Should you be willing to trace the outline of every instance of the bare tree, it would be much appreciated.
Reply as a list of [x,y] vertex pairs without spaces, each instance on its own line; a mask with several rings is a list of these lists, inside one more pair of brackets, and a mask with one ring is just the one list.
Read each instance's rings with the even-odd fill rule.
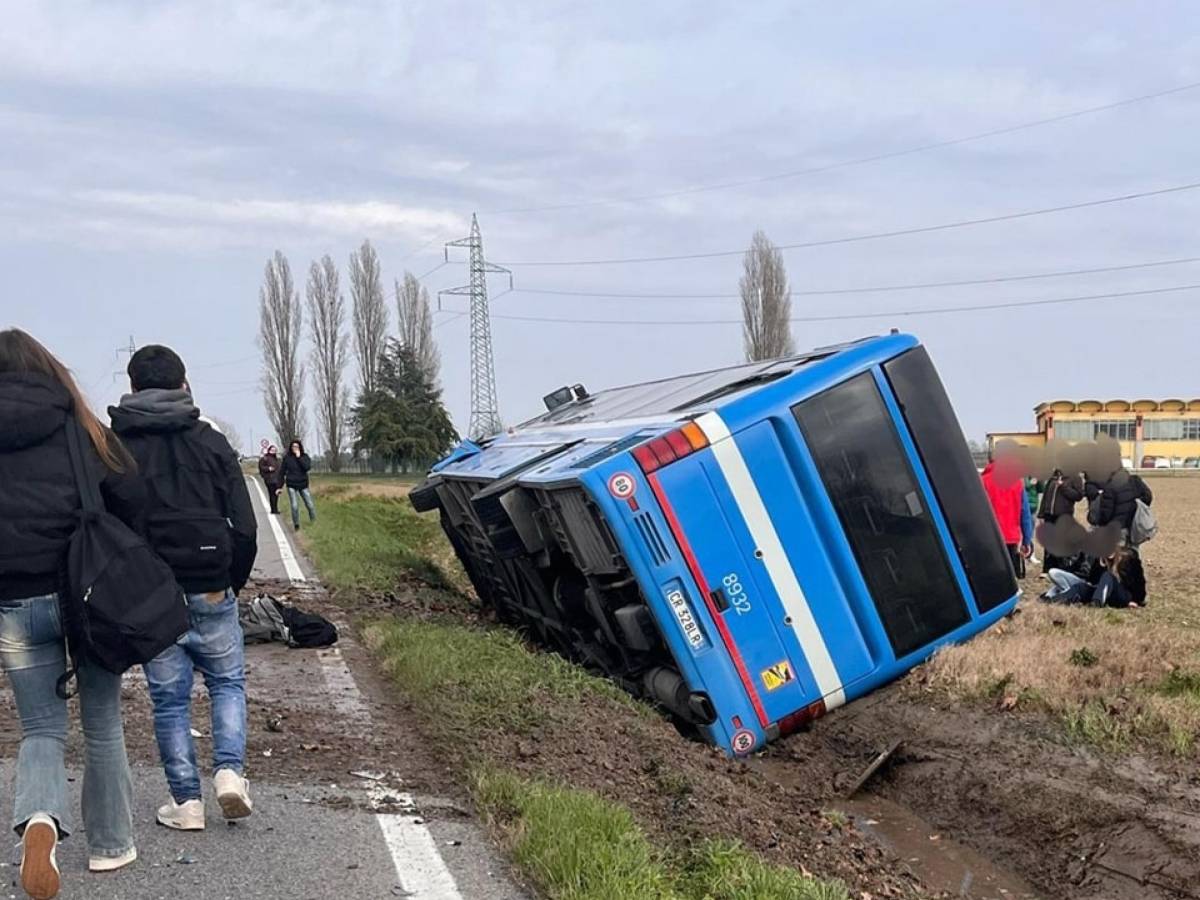
[[417,363],[432,383],[437,383],[440,366],[440,354],[433,337],[432,316],[428,291],[411,273],[406,271],[403,282],[395,281],[395,288],[398,316],[399,343],[412,353]]
[[310,267],[306,290],[312,353],[312,374],[316,391],[318,427],[327,449],[330,469],[335,472],[340,470],[340,458],[345,436],[344,428],[349,408],[349,388],[344,377],[349,355],[349,337],[345,330],[345,299],[340,290],[338,270],[330,256],[326,254],[319,263],[313,262]]
[[388,319],[378,255],[368,240],[364,240],[360,249],[352,253],[350,259],[350,284],[352,300],[355,351],[359,369],[360,386],[363,392],[370,392],[376,387],[377,371],[387,335]]
[[245,451],[243,442],[240,434],[236,428],[228,420],[215,416],[208,417],[212,424],[226,439],[233,450],[237,453],[239,457],[244,455]]
[[305,369],[298,352],[302,328],[302,309],[287,259],[279,250],[266,265],[264,286],[260,289],[260,343],[263,355],[263,387],[267,412],[280,442],[287,443],[294,439],[302,440],[306,424],[302,406]]
[[790,329],[791,301],[786,271],[780,250],[760,230],[755,232],[750,247],[744,257],[744,271],[739,283],[743,314],[743,337],[745,354],[748,361],[772,359],[793,354],[794,346]]

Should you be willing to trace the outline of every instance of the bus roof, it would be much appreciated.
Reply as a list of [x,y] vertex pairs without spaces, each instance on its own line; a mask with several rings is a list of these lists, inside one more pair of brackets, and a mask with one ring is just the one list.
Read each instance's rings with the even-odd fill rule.
[[855,341],[816,349],[786,358],[744,364],[602,390],[585,398],[568,402],[517,426],[516,431],[539,431],[546,428],[607,422],[648,422],[675,419],[711,409],[719,401],[726,401],[737,394],[785,376],[808,364],[830,357],[844,350],[877,340],[879,336],[870,336]]

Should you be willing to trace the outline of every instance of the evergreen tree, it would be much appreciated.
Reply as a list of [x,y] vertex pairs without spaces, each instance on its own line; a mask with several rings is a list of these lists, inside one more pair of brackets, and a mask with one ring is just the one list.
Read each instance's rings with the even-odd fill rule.
[[388,339],[380,358],[373,389],[362,392],[353,413],[358,435],[355,450],[368,450],[394,467],[405,470],[425,466],[445,454],[459,439],[441,399],[441,392],[412,350],[393,339]]

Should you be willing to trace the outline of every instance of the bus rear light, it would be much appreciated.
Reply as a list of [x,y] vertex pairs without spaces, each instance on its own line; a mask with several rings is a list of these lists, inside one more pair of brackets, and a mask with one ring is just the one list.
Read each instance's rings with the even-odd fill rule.
[[670,463],[678,460],[708,446],[708,440],[699,426],[692,421],[685,425],[636,448],[632,453],[644,473],[648,474]]
[[825,702],[822,698],[807,706],[780,719],[778,725],[780,735],[787,735],[795,732],[825,714],[826,710]]

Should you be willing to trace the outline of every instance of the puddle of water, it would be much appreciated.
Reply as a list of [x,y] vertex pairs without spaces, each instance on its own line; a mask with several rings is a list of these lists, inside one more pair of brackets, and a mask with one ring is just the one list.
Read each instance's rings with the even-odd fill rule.
[[881,798],[870,795],[840,802],[836,807],[852,818],[859,830],[875,839],[905,862],[928,888],[971,900],[1041,900],[1030,885],[1014,874],[1002,869],[984,856],[938,832],[910,810]]

